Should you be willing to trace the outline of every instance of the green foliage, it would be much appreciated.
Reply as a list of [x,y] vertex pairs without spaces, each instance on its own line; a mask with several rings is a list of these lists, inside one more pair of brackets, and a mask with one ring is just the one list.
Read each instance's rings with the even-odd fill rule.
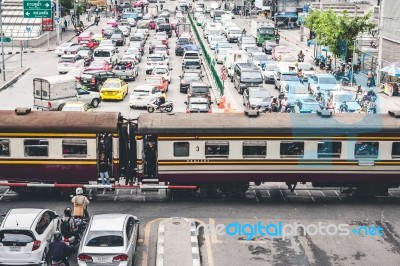
[[322,45],[329,47],[330,51],[336,56],[340,56],[340,47],[339,43],[344,40],[347,42],[347,55],[351,55],[353,50],[353,43],[359,33],[370,31],[376,26],[370,21],[371,13],[361,16],[357,16],[350,18],[347,11],[344,11],[340,13],[336,13],[331,10],[326,11],[314,10],[309,15],[306,20],[306,26],[315,32],[317,37],[317,42]]
[[71,0],[60,0],[60,4],[67,9],[73,9],[73,1]]

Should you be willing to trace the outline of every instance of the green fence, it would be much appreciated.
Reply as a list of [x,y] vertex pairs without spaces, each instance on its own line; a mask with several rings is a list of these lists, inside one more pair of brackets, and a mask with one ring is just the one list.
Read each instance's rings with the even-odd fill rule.
[[216,70],[215,66],[216,62],[215,61],[210,55],[207,51],[205,46],[199,33],[197,29],[197,27],[192,18],[190,14],[188,14],[189,19],[192,26],[193,30],[200,45],[203,53],[205,57],[206,61],[210,68],[214,79],[221,96],[224,95],[224,87],[222,82]]

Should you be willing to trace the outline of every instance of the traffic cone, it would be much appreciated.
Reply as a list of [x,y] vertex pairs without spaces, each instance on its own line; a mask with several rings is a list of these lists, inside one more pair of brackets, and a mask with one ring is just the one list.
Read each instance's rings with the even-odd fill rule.
[[226,101],[225,96],[222,96],[220,99],[220,101],[218,105],[219,110],[220,109],[224,109],[225,103],[225,99]]
[[231,110],[231,106],[230,101],[226,101],[225,107],[224,110],[225,113],[229,113]]

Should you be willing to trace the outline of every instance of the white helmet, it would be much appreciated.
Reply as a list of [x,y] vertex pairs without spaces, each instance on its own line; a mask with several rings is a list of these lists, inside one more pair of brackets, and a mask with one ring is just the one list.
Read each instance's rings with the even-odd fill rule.
[[83,194],[83,189],[80,187],[79,186],[76,190],[76,195],[80,195]]

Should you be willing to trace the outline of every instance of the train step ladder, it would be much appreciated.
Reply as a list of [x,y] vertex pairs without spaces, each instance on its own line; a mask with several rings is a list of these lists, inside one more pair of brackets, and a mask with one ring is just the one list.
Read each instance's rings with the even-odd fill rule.
[[158,192],[159,189],[157,188],[152,188],[152,186],[158,187],[159,185],[159,179],[157,178],[145,178],[144,180],[143,178],[141,184],[147,186],[144,188],[142,188],[142,191],[151,192]]

